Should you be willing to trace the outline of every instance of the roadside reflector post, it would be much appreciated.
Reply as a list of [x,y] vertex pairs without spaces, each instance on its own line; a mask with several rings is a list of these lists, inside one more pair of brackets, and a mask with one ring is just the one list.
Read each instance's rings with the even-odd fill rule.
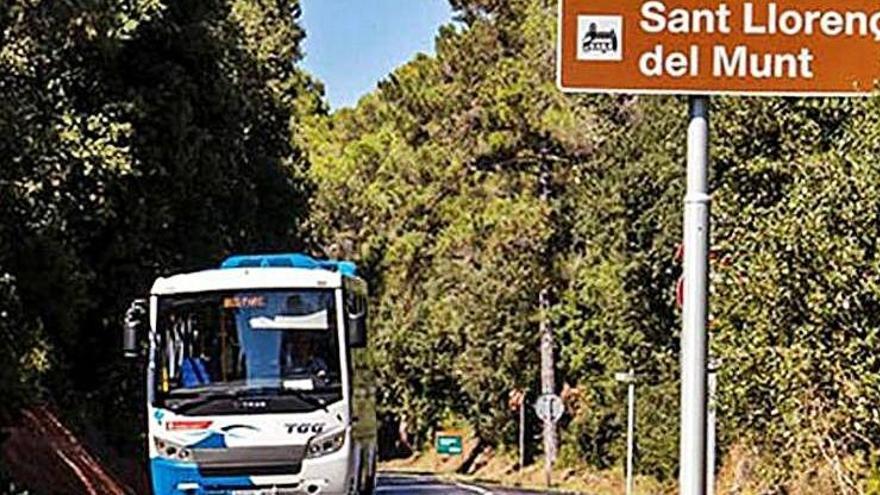
[[525,403],[526,393],[524,390],[522,399],[520,400],[519,409],[519,474],[522,475],[524,469],[525,457]]
[[528,393],[528,389],[515,390],[510,393],[509,404],[511,410],[518,413],[519,428],[518,433],[518,439],[519,455],[517,471],[521,477],[524,468],[525,460],[525,423],[526,419],[525,414],[525,401]]
[[615,376],[616,381],[627,384],[627,438],[626,457],[625,480],[626,488],[625,495],[633,495],[634,487],[634,467],[635,429],[635,397],[636,375],[632,368],[626,373],[617,373]]
[[707,347],[709,222],[711,200],[708,189],[709,129],[709,97],[696,96],[689,99],[689,120],[687,140],[687,192],[685,200],[684,235],[684,302],[681,347],[680,491],[680,495],[706,495],[706,467]]

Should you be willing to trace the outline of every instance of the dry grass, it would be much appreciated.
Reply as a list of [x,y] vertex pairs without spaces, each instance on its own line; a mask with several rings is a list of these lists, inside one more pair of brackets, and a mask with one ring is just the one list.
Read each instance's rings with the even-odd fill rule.
[[[784,487],[774,486],[759,471],[770,462],[766,455],[742,445],[736,445],[727,455],[717,477],[716,495],[764,495],[776,493],[785,493],[789,495],[860,495],[865,493],[863,481],[854,491],[842,491],[838,471],[825,460],[819,459],[790,476]],[[545,486],[543,460],[539,459],[521,472],[517,470],[516,454],[508,452],[500,452],[488,449],[476,459],[472,471],[466,474],[459,474],[458,471],[466,456],[447,457],[438,455],[427,448],[424,452],[409,458],[383,463],[382,468],[387,471],[433,473],[443,477],[460,481],[496,484],[504,486],[544,490]],[[560,491],[583,493],[593,495],[622,495],[625,491],[622,469],[598,472],[586,466],[556,468],[553,474],[553,488]],[[637,477],[635,493],[639,495],[671,495],[676,493],[675,483],[664,484],[647,477]],[[864,466],[856,466],[853,458],[842,461],[851,473],[868,471]],[[465,441],[465,453],[469,452],[477,445],[473,438]]]
[[[546,488],[543,466],[543,459],[537,459],[535,463],[519,472],[515,454],[487,449],[478,456],[470,473],[464,474],[457,473],[466,456],[439,456],[431,450],[427,450],[412,457],[383,463],[382,470],[389,471],[417,473],[431,472],[440,476],[461,481],[494,484],[510,487],[542,490]],[[554,469],[553,476],[553,489],[564,492],[574,492],[595,495],[622,495],[625,490],[622,470],[597,472],[585,466]],[[640,495],[659,495],[669,493],[668,488],[650,478],[638,477],[635,484],[635,494]],[[474,439],[467,439],[464,445],[466,454],[476,446]]]
[[[742,445],[736,445],[730,450],[719,473],[717,495],[762,495],[776,493],[785,493],[789,495],[861,495],[866,493],[864,486],[867,481],[863,479],[869,470],[856,457],[829,460],[819,457],[786,476],[787,480],[784,486],[775,486],[759,473],[761,467],[771,464],[770,454],[760,452]],[[844,472],[850,484],[841,483],[841,472]]]

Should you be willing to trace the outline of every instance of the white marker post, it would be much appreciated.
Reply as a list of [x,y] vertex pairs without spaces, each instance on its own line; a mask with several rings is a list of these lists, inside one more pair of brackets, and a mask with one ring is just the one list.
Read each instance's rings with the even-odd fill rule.
[[707,347],[709,222],[711,198],[708,193],[709,117],[709,97],[690,97],[687,145],[687,194],[685,200],[684,239],[684,291],[683,326],[681,338],[680,495],[706,495],[706,397],[707,382],[706,377]]
[[[634,474],[633,470],[634,456],[634,440],[635,418],[635,384],[633,378],[628,385],[628,413],[627,428],[628,434],[627,457],[627,495],[632,495],[634,486]],[[633,375],[632,370],[629,375]]]
[[635,387],[636,377],[634,372],[631,368],[628,373],[617,373],[614,378],[620,382],[627,384],[628,391],[627,424],[627,439],[626,470],[625,474],[626,480],[626,495],[632,495],[634,490],[634,453],[635,441],[634,437],[635,421]]

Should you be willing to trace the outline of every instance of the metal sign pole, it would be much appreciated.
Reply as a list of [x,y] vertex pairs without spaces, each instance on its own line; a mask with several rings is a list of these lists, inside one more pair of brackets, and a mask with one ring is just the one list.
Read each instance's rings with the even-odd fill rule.
[[689,120],[687,146],[687,195],[685,199],[684,250],[685,292],[681,341],[681,412],[680,435],[680,495],[706,495],[706,390],[708,278],[709,220],[711,199],[708,193],[709,122],[709,98],[704,96],[696,96],[689,99]]
[[[540,292],[541,320],[541,382],[542,394],[546,396],[554,393],[555,384],[554,369],[554,350],[553,333],[547,320],[548,295],[546,288]],[[552,486],[552,472],[556,454],[556,426],[549,415],[543,419],[544,468],[546,484],[548,488]]]

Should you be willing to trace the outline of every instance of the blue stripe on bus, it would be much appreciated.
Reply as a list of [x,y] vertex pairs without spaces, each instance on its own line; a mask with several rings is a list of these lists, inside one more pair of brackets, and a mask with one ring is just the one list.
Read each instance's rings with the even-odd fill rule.
[[[154,457],[151,461],[151,470],[154,495],[203,495],[207,492],[215,492],[219,490],[229,490],[255,488],[254,484],[249,477],[243,476],[205,477],[201,475],[196,464],[176,461]],[[189,484],[200,487],[195,490],[181,491],[177,488],[182,484]]]

